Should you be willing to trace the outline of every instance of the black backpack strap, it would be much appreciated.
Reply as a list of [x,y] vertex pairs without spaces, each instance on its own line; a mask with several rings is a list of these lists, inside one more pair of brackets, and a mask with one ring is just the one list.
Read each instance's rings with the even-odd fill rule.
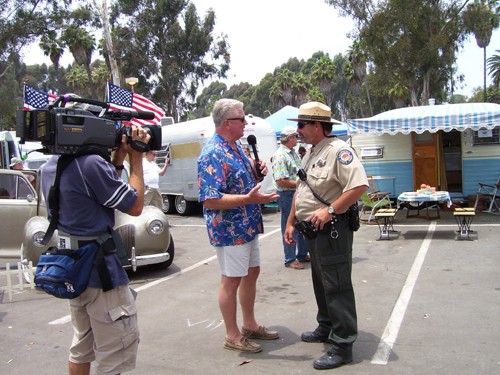
[[105,261],[105,254],[110,252],[110,248],[113,247],[113,238],[111,233],[105,233],[94,240],[98,243],[99,247],[95,261],[95,266],[101,281],[102,288],[104,292],[111,290],[113,287],[111,277]]
[[58,160],[57,164],[56,175],[54,185],[50,187],[49,193],[48,200],[51,218],[49,226],[41,243],[45,245],[49,242],[57,226],[59,218],[59,190],[60,178],[63,171],[75,158],[75,155],[62,155]]

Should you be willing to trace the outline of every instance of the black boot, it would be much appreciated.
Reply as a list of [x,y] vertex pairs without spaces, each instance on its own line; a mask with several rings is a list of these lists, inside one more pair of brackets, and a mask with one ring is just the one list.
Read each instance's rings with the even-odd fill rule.
[[321,333],[320,331],[316,330],[314,331],[307,331],[302,333],[301,336],[301,340],[305,342],[312,343],[328,342],[328,333]]
[[340,352],[333,350],[335,349],[330,349],[327,353],[313,362],[313,367],[316,369],[333,369],[341,366],[348,363],[352,362],[352,351],[346,352]]

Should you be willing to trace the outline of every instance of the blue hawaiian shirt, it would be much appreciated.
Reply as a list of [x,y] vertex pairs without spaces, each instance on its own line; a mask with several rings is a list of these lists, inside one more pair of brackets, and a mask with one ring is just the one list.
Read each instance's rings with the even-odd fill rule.
[[[208,199],[219,199],[225,194],[246,194],[257,185],[250,161],[245,155],[243,150],[239,144],[237,153],[226,140],[216,133],[204,147],[198,159],[198,177],[199,201],[203,202]],[[204,208],[204,215],[206,222],[209,239],[212,246],[232,246],[247,243],[253,240],[258,234],[263,232],[263,223],[260,205],[256,204],[250,204],[231,209],[217,210]]]

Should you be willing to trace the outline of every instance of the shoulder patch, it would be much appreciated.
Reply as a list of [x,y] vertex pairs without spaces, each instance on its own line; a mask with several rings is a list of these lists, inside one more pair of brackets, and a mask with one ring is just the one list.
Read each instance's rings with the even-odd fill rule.
[[337,159],[341,164],[346,165],[350,164],[353,160],[353,154],[351,150],[344,148],[340,150],[339,150],[337,154]]

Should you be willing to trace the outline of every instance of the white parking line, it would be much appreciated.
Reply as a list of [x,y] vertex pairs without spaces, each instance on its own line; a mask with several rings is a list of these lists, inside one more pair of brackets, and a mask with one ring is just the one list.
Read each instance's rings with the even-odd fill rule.
[[433,234],[436,228],[436,223],[434,220],[429,226],[426,236],[419,250],[396,303],[385,329],[380,341],[376,352],[372,358],[371,363],[374,364],[386,365],[393,347],[398,335],[399,330],[409,302],[420,271],[431,242]]
[[[188,267],[168,276],[154,281],[143,285],[133,290],[139,292],[148,289],[159,284],[184,274],[197,268],[211,261],[216,259],[216,255],[208,258]],[[51,325],[58,325],[67,323],[71,321],[70,314],[63,317],[50,322],[48,323]],[[281,232],[281,228],[279,228],[267,233],[259,236],[259,241],[277,232]]]

